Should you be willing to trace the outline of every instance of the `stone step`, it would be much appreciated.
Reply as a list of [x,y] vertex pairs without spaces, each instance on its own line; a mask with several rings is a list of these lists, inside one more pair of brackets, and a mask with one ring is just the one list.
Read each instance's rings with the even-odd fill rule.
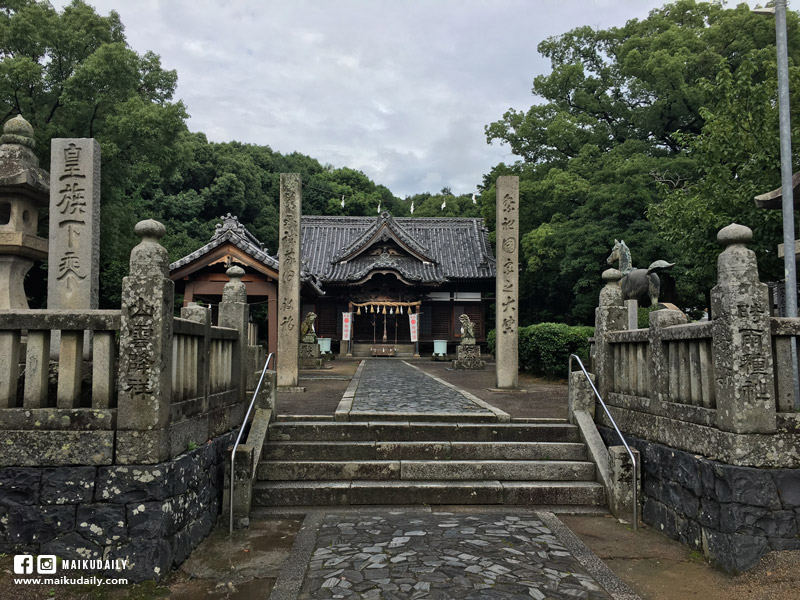
[[437,480],[442,481],[492,480],[509,481],[578,481],[593,480],[595,476],[594,464],[587,461],[570,461],[482,460],[474,461],[452,460],[382,460],[360,461],[261,461],[257,468],[257,478],[261,480],[280,481],[404,480],[415,481]]
[[523,423],[450,423],[396,421],[388,422],[346,422],[306,421],[304,422],[276,422],[271,425],[268,434],[268,439],[272,441],[394,441],[493,442],[507,441],[518,442],[580,442],[577,426],[564,423],[551,424]]
[[582,443],[566,442],[449,442],[430,441],[418,442],[401,441],[387,442],[364,441],[344,442],[316,441],[280,442],[270,441],[265,444],[262,456],[264,460],[431,460],[587,460],[586,447]]
[[348,420],[357,422],[372,421],[397,422],[399,416],[412,422],[487,423],[497,422],[497,417],[494,413],[488,412],[456,412],[416,413],[410,412],[400,415],[396,412],[376,411],[365,411],[351,410],[348,414]]
[[382,480],[383,481],[271,482],[259,481],[254,484],[252,498],[253,507],[342,505],[483,504],[562,505],[602,506],[605,502],[604,491],[600,484],[588,481],[570,482],[555,481],[541,482],[507,482],[496,480],[470,481],[422,481]]

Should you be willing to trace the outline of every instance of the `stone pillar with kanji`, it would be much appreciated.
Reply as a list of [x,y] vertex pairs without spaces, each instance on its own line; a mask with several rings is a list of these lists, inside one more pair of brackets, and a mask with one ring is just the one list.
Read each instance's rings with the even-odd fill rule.
[[169,262],[167,251],[158,242],[165,233],[164,225],[152,219],[138,222],[134,230],[142,242],[131,251],[129,276],[123,278],[119,351],[119,369],[116,462],[120,464],[152,464],[167,460],[170,454],[169,431],[170,419],[174,283],[168,278]]
[[720,430],[737,433],[774,433],[776,429],[776,404],[768,297],[768,287],[759,280],[755,253],[746,247],[753,237],[752,229],[732,223],[718,232],[717,241],[726,248],[718,258],[718,284],[711,290],[711,307],[713,342],[713,358],[717,411],[717,425]]
[[502,176],[497,178],[496,191],[497,233],[496,317],[496,388],[501,389],[518,389],[518,339],[519,317],[518,303],[519,219],[519,178],[515,176]]

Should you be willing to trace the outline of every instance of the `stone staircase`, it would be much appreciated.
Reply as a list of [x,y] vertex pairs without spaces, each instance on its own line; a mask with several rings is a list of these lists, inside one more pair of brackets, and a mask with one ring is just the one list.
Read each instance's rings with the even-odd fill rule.
[[590,462],[576,427],[565,422],[477,423],[385,421],[379,422],[279,421],[271,424],[256,475],[252,493],[252,507],[331,505],[487,504],[605,506],[604,487],[595,481],[595,465]]

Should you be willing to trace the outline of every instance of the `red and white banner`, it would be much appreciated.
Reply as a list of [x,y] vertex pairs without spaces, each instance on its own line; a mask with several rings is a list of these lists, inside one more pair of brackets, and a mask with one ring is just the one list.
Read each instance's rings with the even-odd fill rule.
[[410,333],[411,342],[418,342],[418,332],[419,314],[415,313],[409,313],[409,317]]
[[342,315],[343,320],[342,323],[342,341],[348,341],[351,339],[352,319],[352,312],[343,312]]

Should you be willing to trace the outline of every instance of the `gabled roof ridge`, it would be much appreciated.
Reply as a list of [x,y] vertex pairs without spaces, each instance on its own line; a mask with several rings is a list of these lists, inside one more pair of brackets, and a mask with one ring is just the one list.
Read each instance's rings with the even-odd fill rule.
[[372,244],[380,230],[386,228],[393,238],[424,262],[435,262],[429,255],[428,249],[415,240],[397,221],[390,213],[385,211],[375,219],[371,226],[347,246],[343,248],[329,261],[334,264],[343,260],[351,260]]

